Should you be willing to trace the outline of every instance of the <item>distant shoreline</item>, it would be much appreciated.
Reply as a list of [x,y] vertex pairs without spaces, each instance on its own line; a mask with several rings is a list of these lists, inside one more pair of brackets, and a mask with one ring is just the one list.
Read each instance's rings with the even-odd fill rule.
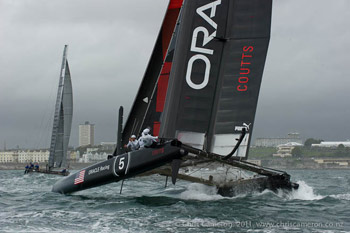
[[[295,164],[281,163],[281,160],[275,160],[273,159],[269,160],[263,159],[260,164],[264,167],[275,169],[284,170],[300,170],[309,169],[316,170],[325,169],[329,170],[333,169],[340,170],[349,170],[350,166],[341,166],[334,164],[330,165],[328,164],[323,166],[315,163],[304,163],[302,160],[298,162],[300,163]],[[1,163],[0,166],[0,170],[24,170],[27,163]],[[78,170],[87,167],[96,163],[97,162],[93,162],[89,163],[71,163],[69,167],[69,170]],[[44,168],[46,167],[41,164],[41,169],[46,169]]]
[[[261,166],[271,168],[285,170],[292,169],[296,170],[301,169],[314,169],[312,170],[321,169],[350,169],[350,160],[342,158],[322,158],[315,160],[307,158],[306,159],[288,158],[280,159],[282,158],[277,158],[273,159],[262,159],[260,160]],[[346,161],[345,163],[341,163],[340,161]],[[320,162],[316,162],[318,161],[322,161],[322,163]]]
[[[0,170],[23,170],[24,172],[25,166],[28,164],[26,163],[1,163],[0,166]],[[89,166],[95,163],[71,163],[69,166],[69,170],[78,170]],[[45,170],[45,165],[41,164],[40,163],[41,167],[40,168]]]

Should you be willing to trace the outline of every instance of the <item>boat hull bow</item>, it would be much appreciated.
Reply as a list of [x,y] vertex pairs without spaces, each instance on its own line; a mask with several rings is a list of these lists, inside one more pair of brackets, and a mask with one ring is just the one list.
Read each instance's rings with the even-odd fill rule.
[[172,143],[166,143],[155,148],[148,148],[119,155],[108,160],[100,162],[89,167],[83,169],[61,180],[54,184],[52,191],[55,192],[66,194],[87,189],[130,178],[158,167],[170,162],[175,159],[179,159],[185,155],[179,147],[170,145]]

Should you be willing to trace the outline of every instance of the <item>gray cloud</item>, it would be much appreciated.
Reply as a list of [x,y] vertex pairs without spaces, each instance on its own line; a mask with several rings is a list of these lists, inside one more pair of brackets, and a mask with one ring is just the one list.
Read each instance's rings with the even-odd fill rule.
[[305,137],[317,137],[329,140],[341,140],[349,138],[350,127],[347,121],[350,115],[348,98],[350,94],[347,90],[350,85],[350,72],[348,67],[350,47],[349,16],[350,2],[346,1],[274,1],[272,31],[270,44],[256,119],[255,136],[271,135],[276,136],[283,136],[289,131],[298,131]]
[[[56,94],[62,53],[64,44],[69,44],[68,58],[72,76],[74,96],[74,112],[71,145],[76,146],[78,141],[78,125],[87,120],[95,124],[96,130],[96,142],[105,141],[115,141],[117,112],[119,105],[123,105],[128,113],[148,62],[168,2],[160,0],[146,1],[140,0],[128,1],[102,0],[98,1],[88,0],[52,0],[22,1],[0,0],[0,81],[0,145],[6,140],[8,147],[14,147],[18,145],[22,147],[48,147]],[[275,0],[273,10],[272,33],[256,117],[254,136],[283,136],[291,131],[297,131],[306,137],[312,136],[330,140],[337,140],[349,138],[350,125],[346,123],[350,115],[348,99],[350,82],[349,76],[350,32],[350,2],[346,0],[331,1],[327,0]]]

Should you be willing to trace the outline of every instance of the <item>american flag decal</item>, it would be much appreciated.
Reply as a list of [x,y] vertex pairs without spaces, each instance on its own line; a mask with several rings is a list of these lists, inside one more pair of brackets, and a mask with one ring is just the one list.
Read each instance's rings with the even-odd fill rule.
[[79,184],[84,182],[85,170],[80,171],[78,174],[77,174],[75,179],[74,180],[74,185]]

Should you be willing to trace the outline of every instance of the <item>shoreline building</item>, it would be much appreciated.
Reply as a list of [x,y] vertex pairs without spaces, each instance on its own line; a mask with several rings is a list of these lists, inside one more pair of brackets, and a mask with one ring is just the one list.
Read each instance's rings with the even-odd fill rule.
[[281,138],[257,138],[255,141],[254,145],[257,147],[276,147],[279,145],[285,144],[293,142],[301,144],[303,144],[299,133],[288,133],[287,137]]
[[94,124],[90,124],[89,121],[86,121],[85,124],[80,124],[79,127],[79,147],[84,146],[90,145],[93,146],[94,144]]
[[313,147],[328,148],[336,148],[340,145],[343,145],[345,147],[350,147],[350,141],[348,140],[346,141],[324,141],[319,143],[321,144],[314,144],[310,145]]
[[45,149],[40,149],[42,150],[12,150],[8,151],[0,152],[0,163],[26,163],[31,162],[46,163],[48,162],[49,154],[49,150]]
[[100,145],[102,150],[105,151],[114,151],[114,150],[116,147],[116,143],[114,142],[101,142]]
[[295,147],[301,147],[304,145],[299,143],[293,142],[288,142],[288,143],[280,145],[277,146],[277,152],[273,154],[273,157],[279,157],[283,158],[288,157],[292,157],[292,152]]
[[79,160],[80,163],[85,163],[98,162],[103,161],[107,159],[108,155],[106,152],[100,152],[99,153],[98,148],[87,148],[87,150],[82,156]]

